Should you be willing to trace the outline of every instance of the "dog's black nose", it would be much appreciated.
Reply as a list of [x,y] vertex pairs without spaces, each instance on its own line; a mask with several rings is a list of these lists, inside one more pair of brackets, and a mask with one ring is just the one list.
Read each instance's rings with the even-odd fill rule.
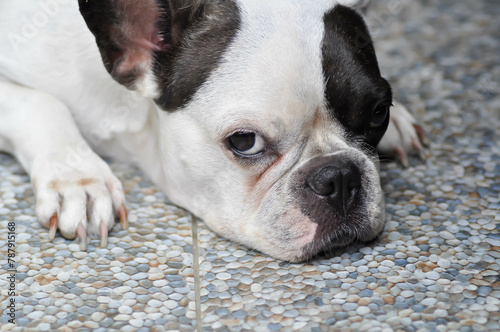
[[307,185],[311,188],[313,192],[325,199],[330,206],[342,216],[346,216],[356,203],[361,187],[361,176],[359,168],[351,161],[332,160],[329,164],[324,165],[313,171],[306,181]]

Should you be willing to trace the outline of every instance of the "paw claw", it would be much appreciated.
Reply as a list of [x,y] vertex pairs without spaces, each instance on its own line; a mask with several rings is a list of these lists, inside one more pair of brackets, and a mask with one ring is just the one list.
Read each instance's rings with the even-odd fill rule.
[[425,152],[425,150],[419,150],[418,152],[418,156],[420,160],[424,160],[428,157],[427,156]]
[[421,126],[417,124],[413,124],[414,129],[417,134],[420,141],[426,147],[430,146],[429,145],[429,141],[425,132]]
[[409,168],[410,166],[409,159],[407,158],[401,158],[400,160],[404,168]]
[[101,248],[105,248],[107,247],[108,233],[108,229],[105,223],[101,222],[99,228],[101,239],[100,244]]
[[87,247],[87,237],[86,228],[81,225],[79,225],[76,231],[77,237],[79,241],[80,246],[80,250],[85,251],[86,251]]
[[421,143],[418,139],[413,139],[411,145],[412,143],[412,146],[414,150],[419,152],[423,150],[423,147]]
[[398,146],[395,148],[395,152],[396,154],[399,158],[402,164],[405,168],[409,168],[410,166],[409,159],[407,154],[405,150],[402,146]]
[[127,230],[128,228],[128,216],[127,211],[124,205],[121,205],[121,206],[118,211],[120,222],[122,229]]
[[58,228],[58,217],[57,213],[50,218],[49,225],[49,239],[52,240],[54,239]]
[[414,152],[418,157],[420,160],[424,160],[426,159],[426,155],[424,147],[422,146],[423,142],[420,142],[422,141],[418,139],[414,139],[413,141],[412,139],[412,147]]

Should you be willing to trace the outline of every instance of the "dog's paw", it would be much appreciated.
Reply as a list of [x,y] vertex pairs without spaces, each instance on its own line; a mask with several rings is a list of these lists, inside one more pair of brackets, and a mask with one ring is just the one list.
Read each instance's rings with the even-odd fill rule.
[[36,212],[39,222],[45,227],[49,229],[49,237],[53,239],[58,229],[61,235],[68,239],[78,238],[81,249],[85,251],[88,241],[88,235],[99,235],[101,240],[101,247],[106,247],[108,234],[115,222],[115,216],[118,216],[124,229],[128,228],[127,215],[124,203],[125,199],[121,182],[116,178],[107,164],[96,155],[92,155],[81,159],[78,163],[68,166],[53,160],[45,162],[42,167],[36,167],[32,173],[32,180],[36,198]]
[[421,159],[425,159],[424,147],[427,143],[425,134],[422,128],[416,122],[414,118],[402,104],[394,102],[394,106],[391,109],[390,122],[386,132],[377,148],[380,154],[392,157],[397,157],[405,167],[409,167],[409,154],[417,154]]

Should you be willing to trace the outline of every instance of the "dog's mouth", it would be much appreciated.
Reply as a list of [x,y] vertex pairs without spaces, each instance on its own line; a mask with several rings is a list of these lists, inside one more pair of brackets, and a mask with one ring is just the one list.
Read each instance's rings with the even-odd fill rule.
[[301,257],[297,257],[297,261],[311,261],[318,257],[325,258],[330,258],[341,253],[347,246],[363,243],[368,243],[376,239],[381,234],[382,230],[377,232],[369,227],[341,227],[341,228],[329,234],[321,236],[316,235],[313,241],[306,244],[303,248]]
[[366,206],[360,206],[355,213],[342,217],[335,215],[330,216],[329,222],[317,223],[302,214],[297,205],[279,218],[274,217],[267,227],[259,231],[260,236],[249,239],[244,243],[267,254],[282,260],[294,263],[308,262],[319,257],[332,257],[348,246],[372,241],[383,231],[383,213],[369,214]]

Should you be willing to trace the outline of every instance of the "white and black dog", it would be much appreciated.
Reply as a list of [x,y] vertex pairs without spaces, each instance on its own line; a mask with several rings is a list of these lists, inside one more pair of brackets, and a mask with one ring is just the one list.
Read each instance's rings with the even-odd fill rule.
[[305,260],[325,249],[373,239],[382,231],[384,223],[384,199],[379,178],[379,162],[376,147],[405,156],[407,152],[421,150],[421,134],[413,119],[401,105],[390,108],[393,102],[389,83],[381,77],[372,43],[364,21],[358,12],[360,0],[81,0],[27,0],[1,2],[0,7],[0,150],[13,153],[30,175],[37,201],[36,212],[39,221],[55,237],[57,228],[65,238],[79,238],[83,250],[87,244],[87,234],[100,235],[102,245],[106,245],[108,233],[119,216],[125,228],[127,223],[122,185],[99,155],[137,163],[174,203],[191,211],[221,235],[278,258],[294,262]]

